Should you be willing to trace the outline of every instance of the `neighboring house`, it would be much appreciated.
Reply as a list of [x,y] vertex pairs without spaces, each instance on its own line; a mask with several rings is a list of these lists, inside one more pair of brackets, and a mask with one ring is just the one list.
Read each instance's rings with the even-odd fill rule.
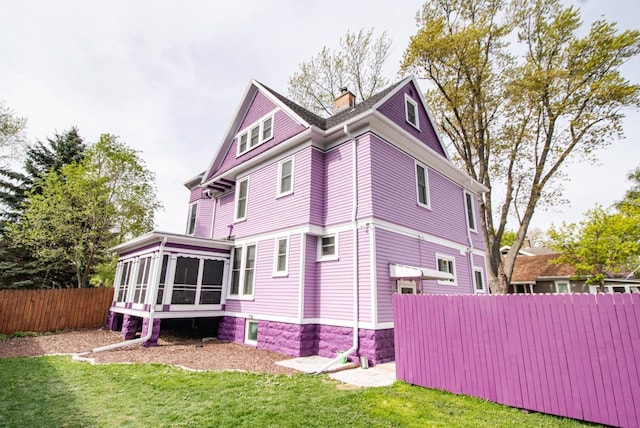
[[153,326],[149,344],[156,342],[162,318],[219,317],[218,338],[253,345],[295,356],[318,355],[335,356],[337,351],[350,351],[352,360],[364,356],[373,364],[394,359],[392,293],[486,293],[485,246],[480,232],[477,197],[485,188],[453,165],[441,141],[415,79],[410,76],[358,105],[349,91],[336,100],[336,113],[325,120],[254,80],[242,98],[228,130],[207,170],[185,183],[190,192],[185,235],[152,232],[116,247],[119,259],[109,325],[131,338],[141,318],[145,334]]
[[[520,255],[516,259],[511,281],[512,293],[597,293],[599,287],[585,284],[586,277],[576,277],[576,270],[573,266],[563,263],[552,263],[561,255],[557,253],[552,254],[532,255]],[[606,291],[610,293],[619,292],[640,292],[640,281],[617,278],[606,278],[605,283]],[[525,249],[528,251],[533,249]]]

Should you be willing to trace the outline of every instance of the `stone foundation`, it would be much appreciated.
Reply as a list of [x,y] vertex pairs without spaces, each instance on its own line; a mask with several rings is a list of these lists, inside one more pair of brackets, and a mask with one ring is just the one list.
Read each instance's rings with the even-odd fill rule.
[[[148,347],[154,347],[158,345],[158,341],[160,332],[160,328],[161,320],[159,319],[154,319],[151,328],[152,328],[152,332],[151,336],[148,340],[143,343],[143,346]],[[149,318],[143,318],[142,330],[141,334],[143,338],[147,334],[149,326]]]
[[122,314],[117,313],[113,312],[109,312],[107,323],[107,328],[111,331],[120,331],[122,327]]
[[128,314],[124,314],[123,319],[121,331],[121,336],[123,340],[127,340],[134,339],[137,331],[138,326],[139,318]]
[[[335,357],[339,351],[345,351],[351,348],[353,343],[353,328],[313,324],[295,324],[255,320],[258,324],[258,336],[257,347],[296,357],[303,356],[318,355],[331,358]],[[393,329],[377,330],[359,329],[359,349],[348,357],[351,362],[359,362],[360,356],[365,356],[368,360],[370,365],[373,365],[394,360],[394,348]],[[246,319],[224,316],[219,324],[218,339],[244,344]]]

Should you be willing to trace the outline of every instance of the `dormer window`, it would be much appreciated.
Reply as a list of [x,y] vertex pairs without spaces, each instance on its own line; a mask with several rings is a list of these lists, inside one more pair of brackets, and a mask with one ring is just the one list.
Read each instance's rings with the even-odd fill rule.
[[405,105],[406,121],[414,127],[419,130],[418,105],[416,101],[412,99],[409,95],[405,94]]
[[273,138],[274,112],[272,112],[244,129],[243,132],[239,133],[237,137],[237,157],[249,151],[267,141]]

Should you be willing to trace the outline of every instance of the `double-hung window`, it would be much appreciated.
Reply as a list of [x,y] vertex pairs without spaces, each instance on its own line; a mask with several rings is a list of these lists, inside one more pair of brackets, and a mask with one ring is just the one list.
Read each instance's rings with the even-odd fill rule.
[[476,230],[475,211],[474,206],[473,197],[470,192],[465,192],[465,208],[467,220],[467,225],[470,230],[475,232]]
[[249,187],[249,179],[248,177],[238,181],[236,191],[235,212],[234,221],[240,221],[246,219],[247,211],[248,187]]
[[287,195],[293,193],[293,158],[292,158],[281,161],[279,164],[278,171],[278,188],[277,195],[278,197]]
[[417,102],[407,94],[405,94],[405,107],[406,121],[414,127],[419,130],[419,125],[418,106]]
[[437,270],[441,272],[451,274],[452,278],[450,279],[443,279],[438,281],[439,284],[448,285],[456,285],[455,263],[455,259],[452,257],[440,255],[436,255],[437,261]]
[[563,294],[567,294],[571,292],[569,282],[567,281],[555,281],[555,283],[556,293]]
[[430,208],[429,188],[428,171],[427,167],[423,165],[416,163],[416,178],[417,200],[418,205],[426,208]]
[[274,113],[270,112],[267,116],[263,117],[249,126],[248,126],[241,132],[237,136],[237,157],[249,151],[267,141],[273,138],[274,118]]
[[239,247],[234,248],[234,258],[232,268],[231,286],[229,292],[229,297],[242,298],[252,298],[255,280],[256,258],[256,244]]
[[197,206],[198,206],[197,202],[193,202],[190,207],[189,218],[187,228],[187,234],[192,236],[195,232],[196,225],[197,211]]
[[289,241],[288,237],[284,237],[276,239],[275,253],[274,270],[274,276],[286,276],[288,272],[288,253]]

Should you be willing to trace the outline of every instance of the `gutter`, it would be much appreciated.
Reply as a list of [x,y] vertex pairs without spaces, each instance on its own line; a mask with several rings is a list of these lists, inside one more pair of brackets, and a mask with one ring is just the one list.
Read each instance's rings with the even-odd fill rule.
[[146,334],[142,337],[96,348],[91,351],[94,353],[116,349],[122,347],[145,342],[150,339],[153,333],[153,324],[155,317],[155,309],[159,284],[160,275],[162,267],[162,261],[164,254],[164,248],[168,238],[164,237],[163,241],[162,241],[158,255],[158,265],[154,281],[150,290],[151,303],[149,313],[147,330]]
[[358,177],[357,170],[357,139],[349,132],[347,122],[343,127],[343,132],[352,142],[352,183],[353,187],[352,210],[353,238],[354,242],[353,247],[353,336],[353,343],[350,349],[342,353],[314,372],[318,374],[325,371],[331,366],[343,359],[347,358],[357,350],[359,346],[359,292],[358,288],[359,284],[358,277],[359,273],[358,264],[358,235],[357,220],[358,198],[358,185],[357,181]]

